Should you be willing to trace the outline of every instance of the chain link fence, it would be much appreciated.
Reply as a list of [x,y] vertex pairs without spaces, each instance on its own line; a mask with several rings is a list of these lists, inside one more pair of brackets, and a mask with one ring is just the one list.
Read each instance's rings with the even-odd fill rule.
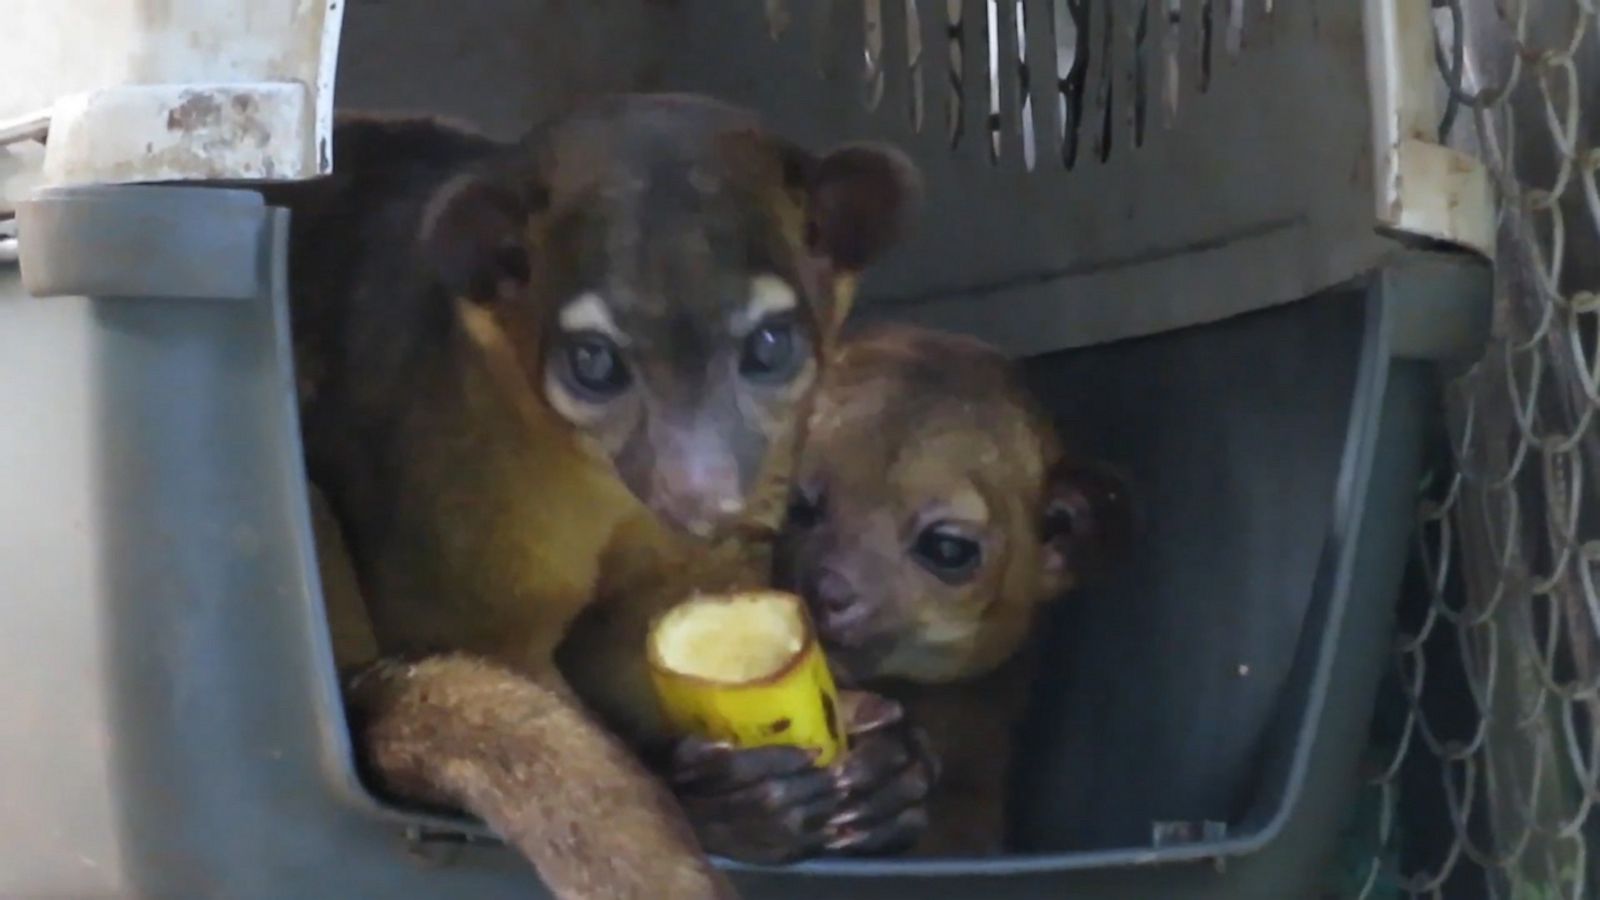
[[1401,611],[1390,690],[1380,703],[1371,759],[1376,851],[1358,880],[1362,897],[1509,898],[1532,900],[1597,896],[1596,861],[1589,848],[1600,834],[1600,740],[1600,377],[1600,197],[1595,178],[1600,165],[1600,4],[1593,0],[1433,0],[1441,105],[1440,140],[1485,161],[1499,196],[1494,334],[1485,356],[1464,371],[1446,375],[1444,427],[1450,439],[1422,487],[1413,596]]

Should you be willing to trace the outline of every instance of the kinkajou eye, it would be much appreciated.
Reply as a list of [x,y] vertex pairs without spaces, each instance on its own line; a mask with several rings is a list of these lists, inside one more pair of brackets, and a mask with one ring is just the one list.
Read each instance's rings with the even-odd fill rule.
[[925,569],[948,583],[960,583],[970,580],[982,564],[982,543],[957,531],[946,523],[937,523],[921,530],[912,547],[912,554]]
[[780,315],[764,320],[744,339],[738,368],[742,375],[752,380],[768,382],[780,382],[788,380],[798,371],[803,360],[803,338],[790,315]]
[[631,374],[616,345],[609,337],[596,333],[574,333],[564,339],[566,362],[563,378],[583,396],[598,400],[610,399],[623,391],[632,383]]

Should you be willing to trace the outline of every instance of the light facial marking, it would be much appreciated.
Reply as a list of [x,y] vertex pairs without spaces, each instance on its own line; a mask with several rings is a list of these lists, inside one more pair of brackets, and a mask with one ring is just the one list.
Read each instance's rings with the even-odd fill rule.
[[558,318],[561,329],[566,332],[593,331],[604,335],[620,345],[625,345],[627,340],[615,323],[605,302],[597,293],[587,292],[580,295],[561,309]]
[[749,298],[744,309],[737,313],[736,330],[742,332],[754,327],[768,316],[793,310],[798,302],[795,292],[783,279],[771,274],[761,274],[751,277]]
[[[588,331],[603,334],[621,346],[625,342],[603,300],[594,292],[585,292],[562,308],[558,315],[558,325],[563,332],[572,333]],[[574,396],[560,380],[547,375],[543,393],[548,403],[558,414],[581,427],[587,427],[604,419],[607,413],[605,405],[585,402]],[[608,452],[614,452],[624,438],[619,435],[610,435],[608,440],[599,441]],[[596,435],[585,435],[587,440],[596,440]]]
[[[799,299],[792,287],[780,277],[770,273],[763,273],[750,277],[750,293],[745,308],[733,313],[731,325],[735,334],[745,334],[756,328],[766,317],[794,310],[799,306]],[[776,435],[786,423],[786,411],[770,409],[750,394],[742,391],[737,394],[737,404],[742,415],[765,431]],[[816,363],[808,358],[798,373],[781,389],[783,397],[792,399],[810,388],[816,373]]]
[[974,637],[980,629],[980,623],[973,620],[950,617],[926,617],[918,620],[914,627],[919,634],[915,641],[898,643],[879,665],[877,674],[927,682],[939,682],[963,670],[967,663]]
[[980,493],[970,487],[961,489],[949,499],[947,508],[951,518],[977,523],[986,523],[989,518],[989,507]]
[[924,630],[922,638],[927,645],[936,646],[961,646],[971,642],[979,627],[979,623],[973,620],[952,618],[930,618],[922,623]]
[[[576,399],[566,388],[555,382],[548,384],[544,392],[547,401],[552,409],[564,418],[582,428],[589,427],[603,420],[608,412],[604,405],[589,404]],[[609,455],[617,451],[625,439],[625,435],[609,433],[605,435],[584,434],[582,439],[592,442]]]

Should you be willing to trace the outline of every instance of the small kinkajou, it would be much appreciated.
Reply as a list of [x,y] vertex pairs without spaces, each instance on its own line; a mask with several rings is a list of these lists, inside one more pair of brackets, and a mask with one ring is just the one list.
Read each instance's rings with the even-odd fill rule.
[[919,855],[985,855],[1003,849],[1012,730],[1024,712],[1034,665],[1031,642],[1041,610],[1120,544],[1128,527],[1129,509],[1122,481],[1102,467],[1067,454],[1049,419],[1032,401],[1013,366],[1000,352],[974,339],[889,324],[844,341],[823,376],[776,561],[777,582],[804,595],[833,667],[841,680],[899,701],[911,722],[925,731],[941,772],[927,802],[928,829],[912,850]]
[[[768,134],[751,113],[696,96],[632,95],[591,102],[506,145],[434,120],[348,117],[335,130],[335,175],[317,182],[263,188],[270,201],[291,208],[291,310],[304,442],[320,556],[355,741],[367,776],[387,792],[475,812],[529,858],[557,897],[697,900],[733,894],[698,844],[719,853],[715,831],[693,832],[680,807],[621,740],[648,741],[653,720],[640,628],[657,609],[699,588],[768,581],[771,537],[780,523],[797,441],[857,274],[894,241],[916,180],[907,160],[886,148],[855,145],[817,156]],[[555,657],[585,613],[599,609],[561,666]],[[900,742],[880,729],[862,752]],[[838,790],[823,800],[835,810],[849,800]]]

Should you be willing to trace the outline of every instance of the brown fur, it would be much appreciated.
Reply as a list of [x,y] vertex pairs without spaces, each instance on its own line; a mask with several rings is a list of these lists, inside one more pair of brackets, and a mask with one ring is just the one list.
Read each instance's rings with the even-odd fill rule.
[[[447,803],[476,813],[526,854],[559,897],[721,897],[732,891],[695,845],[680,812],[583,705],[649,722],[654,703],[636,666],[576,683],[581,704],[554,659],[575,621],[597,600],[629,624],[698,586],[765,575],[761,541],[745,541],[737,522],[775,518],[818,363],[857,262],[876,251],[857,230],[838,238],[805,226],[813,206],[838,184],[817,176],[813,158],[765,136],[746,113],[693,97],[633,97],[592,104],[508,147],[434,121],[351,117],[338,126],[336,176],[316,183],[269,189],[269,198],[295,210],[290,273],[303,429],[323,573],[342,671],[361,670],[348,698],[365,767],[380,785],[412,799]],[[766,388],[702,381],[707,354],[738,354],[725,324],[747,301],[747,266],[782,277],[793,288],[795,339],[808,358],[792,380]],[[561,379],[568,306],[586,291],[602,294],[647,393],[604,404],[572,393]],[[643,657],[631,627],[602,630],[592,654],[602,660]],[[703,450],[737,461],[737,485],[694,481]],[[714,415],[697,413],[711,388],[733,392]],[[721,535],[709,546],[683,531],[703,524]],[[672,448],[687,440],[701,456],[672,456]]]
[[[1030,644],[1041,609],[1074,583],[1124,513],[1122,493],[1109,476],[1068,456],[1050,422],[1029,397],[1010,363],[996,350],[974,340],[902,326],[885,326],[844,341],[824,376],[797,476],[796,503],[780,545],[778,580],[806,595],[831,660],[845,679],[903,703],[911,721],[926,731],[943,773],[929,799],[929,828],[914,852],[932,855],[992,854],[1003,846],[1010,734],[1023,712],[1035,662]],[[943,546],[961,566],[929,565],[925,549]]]
[[1026,712],[1028,694],[1037,666],[1037,658],[1026,649],[987,675],[945,683],[929,683],[869,681],[869,685],[903,704],[909,721],[922,729],[940,764],[940,777],[926,800],[929,826],[910,852],[915,855],[929,857],[994,855],[1004,851],[1007,825],[1006,799],[1010,789],[1010,761],[1013,755],[1014,731]]
[[733,892],[708,865],[669,793],[640,766],[629,750],[585,718],[572,698],[500,667],[464,656],[439,656],[412,664],[386,663],[362,673],[349,687],[352,724],[382,785],[404,797],[482,812],[488,825],[537,864],[540,874],[566,898],[630,897],[732,898]]

